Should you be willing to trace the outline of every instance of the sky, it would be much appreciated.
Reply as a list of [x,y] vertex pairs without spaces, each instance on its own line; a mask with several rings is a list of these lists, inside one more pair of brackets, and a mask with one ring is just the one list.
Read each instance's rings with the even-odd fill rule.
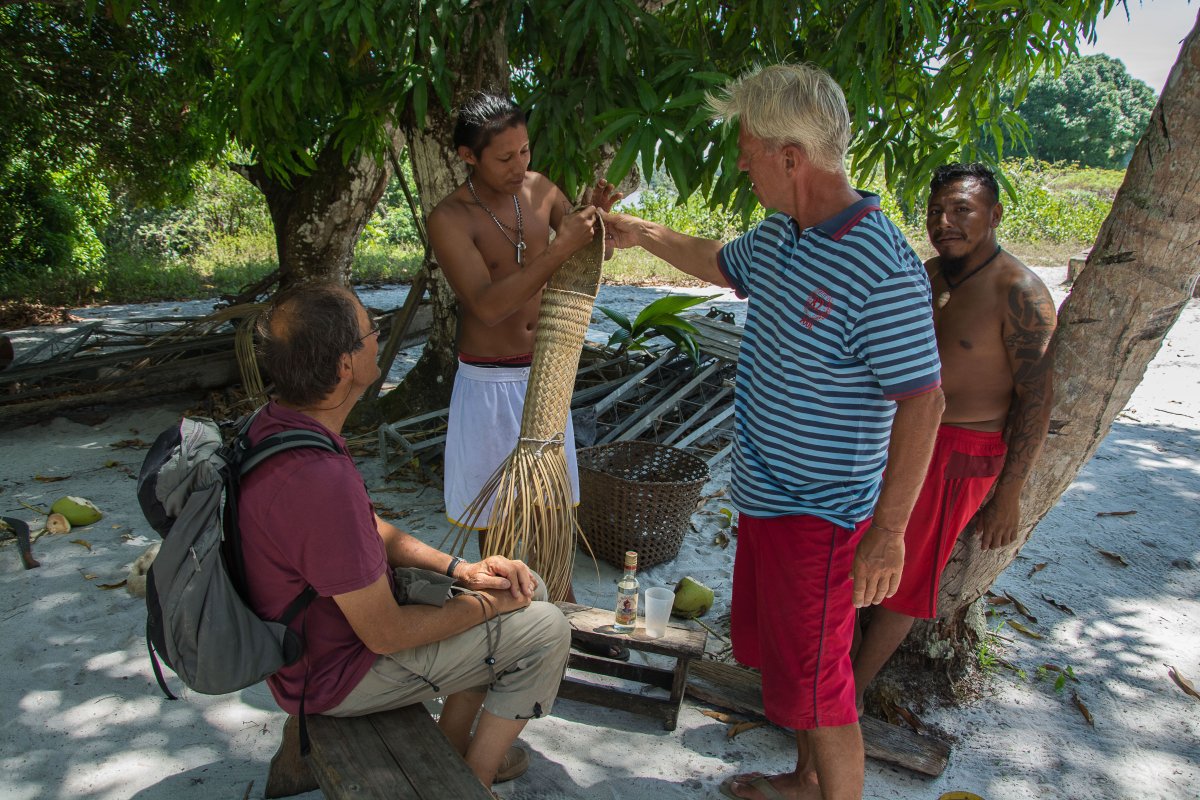
[[1147,83],[1157,94],[1161,93],[1167,77],[1178,56],[1182,40],[1195,24],[1200,7],[1200,0],[1128,0],[1128,19],[1124,8],[1118,3],[1108,17],[1098,21],[1096,45],[1080,42],[1080,55],[1103,53],[1122,60],[1131,75]]

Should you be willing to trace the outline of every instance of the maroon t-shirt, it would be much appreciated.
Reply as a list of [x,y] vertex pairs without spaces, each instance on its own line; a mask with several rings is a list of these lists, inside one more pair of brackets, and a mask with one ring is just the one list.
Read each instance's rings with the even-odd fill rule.
[[345,442],[311,418],[272,402],[259,413],[249,433],[252,444],[273,433],[293,429],[307,429],[330,435],[343,451],[341,455],[309,448],[284,452],[262,463],[241,483],[240,525],[251,606],[262,618],[276,619],[308,584],[320,594],[290,626],[305,635],[304,657],[270,677],[267,682],[280,708],[295,715],[303,692],[306,713],[319,713],[337,706],[366,674],[377,657],[357,636],[331,596],[362,589],[386,574],[391,582],[384,545],[376,530],[373,509],[363,482],[345,447]]

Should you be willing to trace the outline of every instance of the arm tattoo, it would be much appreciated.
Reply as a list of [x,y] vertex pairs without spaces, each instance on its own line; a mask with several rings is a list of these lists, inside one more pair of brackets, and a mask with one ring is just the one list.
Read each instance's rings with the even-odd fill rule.
[[1053,359],[1049,346],[1056,324],[1056,314],[1052,299],[1044,290],[1028,281],[1020,281],[1009,290],[1008,311],[1005,327],[1010,331],[1003,339],[1012,365],[1015,396],[1006,422],[1005,437],[1009,450],[999,482],[1024,482],[1044,442],[1047,433],[1052,395]]

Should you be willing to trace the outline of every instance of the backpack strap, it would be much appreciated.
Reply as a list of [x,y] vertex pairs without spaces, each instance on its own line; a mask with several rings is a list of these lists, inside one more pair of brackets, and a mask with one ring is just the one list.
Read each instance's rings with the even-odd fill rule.
[[[303,447],[321,449],[329,452],[340,453],[341,451],[329,436],[315,431],[299,429],[280,432],[266,437],[254,446],[237,445],[239,449],[238,455],[239,477],[243,477],[264,461],[282,452]],[[243,436],[239,433],[239,440]]]
[[154,649],[150,629],[150,621],[148,617],[146,631],[146,642],[155,677],[160,688],[164,693],[167,699],[172,700],[179,699],[170,690],[166,682],[158,659]]
[[335,453],[342,452],[328,435],[309,430],[289,430],[270,435],[253,446],[249,444],[248,431],[257,411],[239,426],[237,435],[228,447],[227,459],[229,472],[226,476],[227,490],[225,494],[223,551],[230,576],[239,595],[246,601],[246,575],[238,525],[238,512],[241,478],[268,459],[285,451],[300,448],[314,448]]
[[311,586],[307,586],[287,607],[282,614],[276,621],[286,626],[290,625],[291,621],[313,601],[318,595],[317,591]]

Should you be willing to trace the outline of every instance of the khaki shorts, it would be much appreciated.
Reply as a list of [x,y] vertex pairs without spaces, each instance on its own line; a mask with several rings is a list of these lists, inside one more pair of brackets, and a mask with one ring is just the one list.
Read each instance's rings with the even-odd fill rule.
[[545,601],[546,593],[540,580],[535,600],[528,607],[505,614],[445,640],[379,657],[368,673],[339,705],[323,714],[343,717],[358,716],[400,707],[464,691],[486,691],[483,707],[496,716],[508,719],[528,719],[550,714],[564,672],[570,644],[570,625],[556,606]]

